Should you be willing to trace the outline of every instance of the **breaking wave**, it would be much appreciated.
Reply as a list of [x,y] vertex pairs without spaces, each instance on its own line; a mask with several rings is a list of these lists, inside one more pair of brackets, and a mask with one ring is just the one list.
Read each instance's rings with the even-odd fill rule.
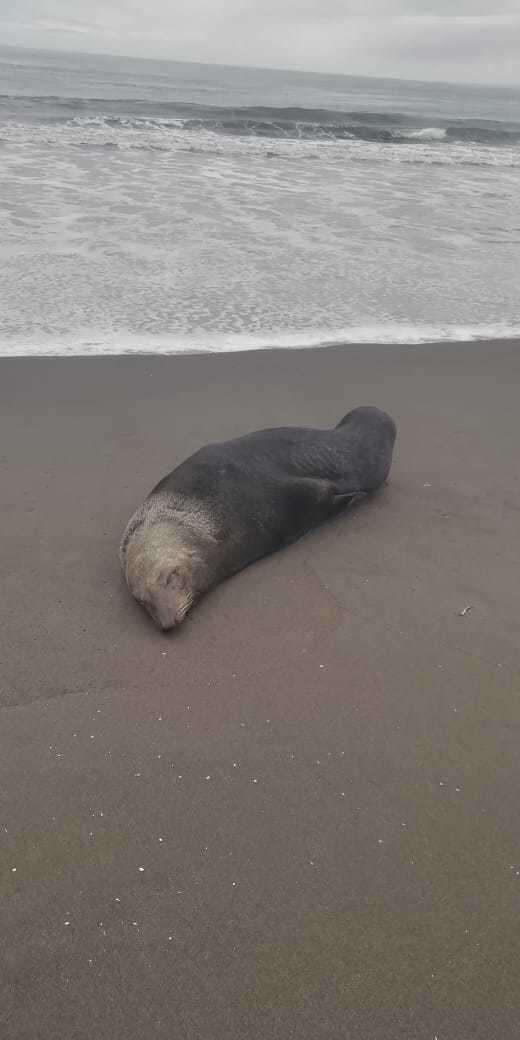
[[181,129],[191,134],[207,131],[224,136],[317,141],[326,140],[344,140],[386,143],[470,143],[491,146],[520,145],[520,124],[485,120],[436,120],[434,124],[421,125],[420,117],[414,117],[397,112],[339,111],[298,107],[265,107],[261,106],[224,108],[183,102],[152,102],[141,100],[84,98],[36,97],[0,95],[0,122],[11,121],[43,125],[65,124],[83,126],[93,119],[113,129]]

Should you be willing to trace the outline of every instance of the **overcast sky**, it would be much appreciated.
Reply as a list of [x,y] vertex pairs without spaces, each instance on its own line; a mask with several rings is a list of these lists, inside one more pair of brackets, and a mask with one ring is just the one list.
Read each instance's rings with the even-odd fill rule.
[[520,0],[21,0],[0,0],[0,41],[24,46],[101,52],[192,61],[308,69],[313,71],[520,85]]

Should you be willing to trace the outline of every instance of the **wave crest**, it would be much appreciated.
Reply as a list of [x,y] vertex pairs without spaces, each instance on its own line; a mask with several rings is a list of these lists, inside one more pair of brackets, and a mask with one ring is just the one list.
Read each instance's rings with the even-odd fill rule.
[[265,106],[223,107],[184,102],[86,98],[35,97],[0,95],[0,119],[33,125],[50,125],[62,124],[87,125],[90,119],[116,128],[151,129],[181,128],[192,134],[207,131],[223,136],[300,140],[356,140],[395,144],[400,142],[463,143],[484,144],[488,146],[520,145],[520,124],[485,120],[439,119],[427,124],[419,115],[414,117],[399,112],[347,111],[307,108],[296,106],[274,107]]

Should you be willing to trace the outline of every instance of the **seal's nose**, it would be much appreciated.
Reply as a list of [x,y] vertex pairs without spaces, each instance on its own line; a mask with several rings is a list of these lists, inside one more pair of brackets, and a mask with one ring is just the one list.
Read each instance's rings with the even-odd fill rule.
[[181,619],[174,596],[171,594],[171,590],[163,589],[154,591],[145,604],[146,608],[156,625],[163,631],[169,631],[178,625]]
[[164,632],[170,631],[177,626],[177,618],[173,619],[162,619],[157,621],[158,627]]

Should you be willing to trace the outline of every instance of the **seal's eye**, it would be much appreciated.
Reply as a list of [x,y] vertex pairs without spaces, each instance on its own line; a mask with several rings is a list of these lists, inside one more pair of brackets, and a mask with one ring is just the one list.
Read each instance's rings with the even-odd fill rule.
[[166,579],[166,584],[167,586],[172,584],[174,580],[178,577],[178,573],[177,569],[173,568],[169,573]]

